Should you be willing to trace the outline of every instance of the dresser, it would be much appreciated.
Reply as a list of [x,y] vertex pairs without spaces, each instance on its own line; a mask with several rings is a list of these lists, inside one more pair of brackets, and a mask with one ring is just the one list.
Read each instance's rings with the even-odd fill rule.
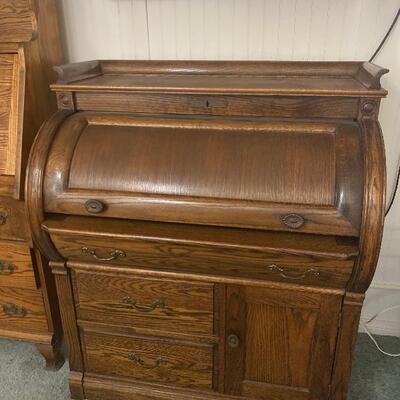
[[73,399],[106,400],[225,400],[253,399],[276,400],[346,400],[361,307],[375,270],[382,235],[385,199],[385,158],[378,113],[381,98],[386,95],[379,78],[388,71],[370,63],[280,62],[93,61],[56,67],[59,82],[52,86],[57,96],[59,110],[42,126],[32,151],[28,170],[27,197],[30,225],[37,245],[48,258],[55,278],[71,367],[70,386]]
[[62,333],[54,279],[47,266],[47,261],[38,251],[32,240],[25,208],[24,195],[25,173],[30,149],[39,126],[57,110],[56,99],[47,86],[56,79],[51,65],[63,62],[63,54],[59,37],[56,2],[52,0],[0,0],[0,338],[19,339],[34,342],[45,358],[47,367],[56,368],[62,365],[63,359],[59,351]]

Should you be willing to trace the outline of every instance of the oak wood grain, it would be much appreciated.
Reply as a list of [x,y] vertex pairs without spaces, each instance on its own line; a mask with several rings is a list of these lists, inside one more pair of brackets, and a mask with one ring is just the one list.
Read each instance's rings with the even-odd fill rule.
[[78,272],[75,275],[75,285],[77,317],[84,320],[116,324],[127,326],[133,325],[137,328],[142,328],[175,332],[213,335],[213,285],[186,282],[162,281],[139,278],[135,279],[128,276],[89,274]]
[[31,251],[29,247],[11,242],[0,242],[0,286],[8,287],[25,288],[33,290],[37,289],[40,284],[40,280],[38,276],[35,276]]
[[209,346],[198,346],[153,338],[149,338],[114,336],[104,336],[97,333],[85,332],[87,371],[114,376],[130,377],[140,381],[160,383],[182,387],[205,389],[212,389],[212,357],[213,348]]
[[[23,288],[0,287],[0,328],[9,330],[27,332],[47,332],[48,328],[45,316],[44,303],[40,292]],[[8,306],[9,305],[16,305],[19,309],[23,308],[25,315],[9,315],[3,307]]]

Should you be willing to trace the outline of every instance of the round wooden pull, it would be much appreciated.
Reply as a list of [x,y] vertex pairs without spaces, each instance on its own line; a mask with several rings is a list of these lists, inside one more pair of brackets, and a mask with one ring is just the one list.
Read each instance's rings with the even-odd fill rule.
[[0,225],[2,225],[6,223],[7,219],[7,215],[4,213],[0,213]]
[[305,222],[305,218],[298,214],[287,214],[289,215],[285,215],[282,219],[283,224],[292,229],[297,229],[303,226]]
[[232,334],[228,336],[228,343],[229,347],[234,348],[238,348],[240,344],[240,340],[238,336],[234,334]]
[[103,203],[100,201],[95,199],[91,199],[87,201],[86,200],[85,206],[86,210],[90,213],[100,213],[104,211],[105,207],[104,203]]

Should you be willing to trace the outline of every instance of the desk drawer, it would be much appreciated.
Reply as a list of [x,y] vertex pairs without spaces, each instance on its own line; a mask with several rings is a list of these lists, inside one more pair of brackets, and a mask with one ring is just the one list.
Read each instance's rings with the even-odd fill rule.
[[149,329],[194,334],[213,335],[213,284],[193,283],[163,280],[161,281],[123,275],[91,273],[76,271],[74,277],[74,283],[76,295],[76,306],[79,319],[119,325],[139,327]]
[[266,251],[261,248],[225,244],[181,243],[162,239],[150,238],[114,239],[103,235],[93,236],[68,233],[52,234],[53,241],[61,254],[70,261],[87,262],[95,262],[101,264],[150,268],[155,270],[179,272],[190,272],[244,278],[250,278],[336,288],[344,288],[351,275],[354,262],[352,259],[336,259],[316,254],[305,254],[287,253],[282,250]]
[[37,288],[32,262],[31,253],[29,247],[17,244],[6,242],[0,242],[0,287],[11,287],[33,289]]
[[84,333],[86,368],[87,372],[96,373],[104,375],[125,377],[141,381],[164,384],[182,387],[211,390],[213,386],[213,345],[198,345],[155,338],[115,336],[89,332]]
[[1,196],[0,203],[0,239],[7,240],[23,240],[27,241],[30,240],[29,228],[28,226],[27,219],[23,202],[21,202],[2,197]]
[[29,332],[47,332],[48,329],[43,300],[40,290],[31,290],[16,288],[8,288],[0,287],[0,330],[3,329],[8,331]]

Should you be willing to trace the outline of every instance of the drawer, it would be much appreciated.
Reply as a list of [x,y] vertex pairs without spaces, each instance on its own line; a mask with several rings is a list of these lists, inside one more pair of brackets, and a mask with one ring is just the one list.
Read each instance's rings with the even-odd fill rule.
[[100,96],[92,92],[77,92],[76,97],[76,106],[78,110],[84,110],[116,112],[127,112],[161,114],[179,114],[237,116],[304,118],[326,117],[331,118],[353,118],[357,116],[358,108],[358,98],[349,98],[293,97],[228,96],[163,94],[125,93],[104,93]]
[[168,340],[153,338],[117,336],[113,336],[99,333],[85,332],[84,335],[86,367],[86,372],[129,378],[142,382],[157,383],[175,386],[208,390],[213,389],[213,361],[214,345],[198,345]]
[[183,333],[213,335],[213,284],[193,283],[163,280],[161,281],[123,275],[101,274],[95,274],[76,271],[74,275],[74,284],[76,295],[76,305],[78,318],[87,321],[96,321],[110,324],[139,327],[149,329]]
[[0,239],[7,240],[22,240],[29,241],[30,239],[29,227],[28,226],[24,203],[19,201],[18,201],[2,197],[0,199]]
[[2,287],[6,286],[20,288],[37,289],[37,284],[33,268],[31,252],[29,247],[17,244],[6,242],[0,242],[0,286]]
[[30,332],[47,332],[48,328],[43,300],[40,290],[31,290],[16,288],[10,288],[0,287],[0,330]]
[[[70,232],[58,233],[53,233],[51,237],[60,253],[70,262],[94,262],[100,264],[141,267],[162,271],[179,272],[187,272],[243,278],[250,278],[274,281],[335,288],[344,288],[350,278],[355,260],[346,256],[334,254],[322,253],[321,249],[313,252],[312,239],[304,241],[304,245],[311,247],[302,253],[294,241],[302,242],[294,235],[288,244],[294,248],[285,248],[284,240],[280,243],[280,234],[267,235],[256,240],[257,245],[251,245],[249,239],[239,234],[238,240],[243,244],[223,242],[227,237],[217,241],[214,233],[207,242],[195,242],[183,239],[173,240],[167,237],[163,238],[159,230],[159,237],[152,237],[143,232],[141,237],[123,238],[101,234],[97,236]],[[276,248],[268,247],[268,240],[277,242]],[[334,239],[326,243],[332,246],[329,250],[334,252]],[[245,245],[246,239],[250,243]]]

